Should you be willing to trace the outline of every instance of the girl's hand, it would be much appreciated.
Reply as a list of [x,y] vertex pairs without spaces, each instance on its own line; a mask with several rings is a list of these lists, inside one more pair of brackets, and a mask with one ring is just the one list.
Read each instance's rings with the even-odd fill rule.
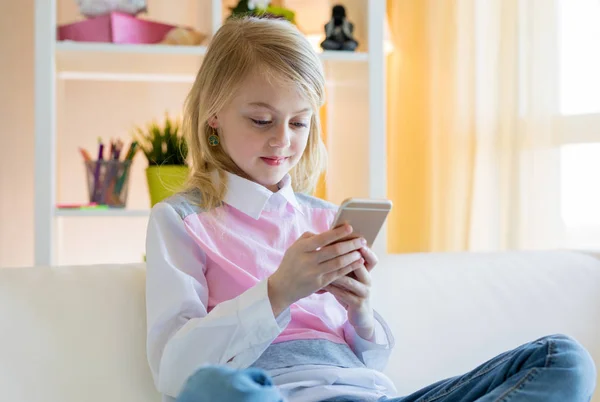
[[352,228],[347,224],[317,235],[306,232],[287,250],[277,271],[268,278],[268,292],[274,315],[277,316],[292,304],[300,299],[308,296],[325,287],[334,281],[363,266],[365,262],[360,251],[364,244],[363,239],[356,239],[335,243],[352,232]]
[[365,340],[369,340],[373,337],[375,325],[373,311],[370,300],[371,282],[370,273],[364,266],[354,271],[355,277],[346,276],[327,286],[326,290],[330,292],[347,311],[350,324],[354,327],[358,335]]
[[367,340],[370,340],[374,334],[374,318],[370,300],[371,282],[370,271],[374,268],[378,261],[376,256],[368,247],[364,247],[359,250],[365,261],[364,266],[356,270],[351,274],[338,279],[324,289],[330,292],[347,311],[350,324],[354,327],[358,335]]

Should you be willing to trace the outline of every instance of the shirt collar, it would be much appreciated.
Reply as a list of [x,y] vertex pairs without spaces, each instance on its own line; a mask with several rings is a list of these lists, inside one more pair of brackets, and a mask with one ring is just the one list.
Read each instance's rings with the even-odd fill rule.
[[278,185],[279,190],[276,194],[261,185],[236,175],[227,172],[227,190],[224,198],[224,202],[253,218],[258,219],[272,197],[277,194],[281,196],[297,210],[301,211],[299,204],[293,190],[291,183],[291,178],[288,173]]

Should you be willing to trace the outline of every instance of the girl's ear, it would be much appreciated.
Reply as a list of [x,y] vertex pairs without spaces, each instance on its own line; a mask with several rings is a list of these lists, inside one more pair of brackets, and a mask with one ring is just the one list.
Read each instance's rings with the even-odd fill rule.
[[215,129],[217,129],[219,125],[218,122],[217,116],[216,115],[209,117],[208,121],[207,121],[209,126]]

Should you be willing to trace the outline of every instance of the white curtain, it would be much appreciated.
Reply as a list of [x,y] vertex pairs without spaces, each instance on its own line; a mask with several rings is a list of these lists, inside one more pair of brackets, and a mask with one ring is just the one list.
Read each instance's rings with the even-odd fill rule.
[[476,156],[470,237],[469,241],[471,250],[522,249],[539,249],[559,247],[562,242],[563,232],[560,216],[559,155],[556,121],[559,114],[558,41],[557,6],[553,0],[470,1],[475,5],[476,67],[475,77],[476,93]]
[[[411,205],[411,210],[396,211],[389,232],[391,252],[422,251],[480,251],[514,249],[543,249],[560,247],[564,233],[560,216],[559,151],[555,124],[559,111],[558,91],[557,0],[389,0],[388,4],[389,20],[396,52],[388,62],[389,102],[388,134],[390,169],[390,195],[400,206]],[[421,179],[419,184],[408,187],[399,172],[412,166]],[[410,103],[414,98],[425,106],[415,112]],[[417,206],[404,201],[409,197],[421,197]],[[421,93],[405,94],[410,90],[427,92],[423,101]],[[412,145],[415,152],[406,151]]]

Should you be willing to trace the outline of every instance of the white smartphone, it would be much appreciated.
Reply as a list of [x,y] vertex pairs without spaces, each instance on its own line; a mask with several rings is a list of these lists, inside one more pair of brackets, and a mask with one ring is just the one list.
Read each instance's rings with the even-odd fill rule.
[[367,199],[351,198],[345,200],[341,205],[338,211],[331,228],[335,228],[346,223],[350,224],[354,230],[349,236],[339,241],[361,237],[367,241],[367,245],[371,247],[380,231],[392,207],[392,201],[383,199]]

